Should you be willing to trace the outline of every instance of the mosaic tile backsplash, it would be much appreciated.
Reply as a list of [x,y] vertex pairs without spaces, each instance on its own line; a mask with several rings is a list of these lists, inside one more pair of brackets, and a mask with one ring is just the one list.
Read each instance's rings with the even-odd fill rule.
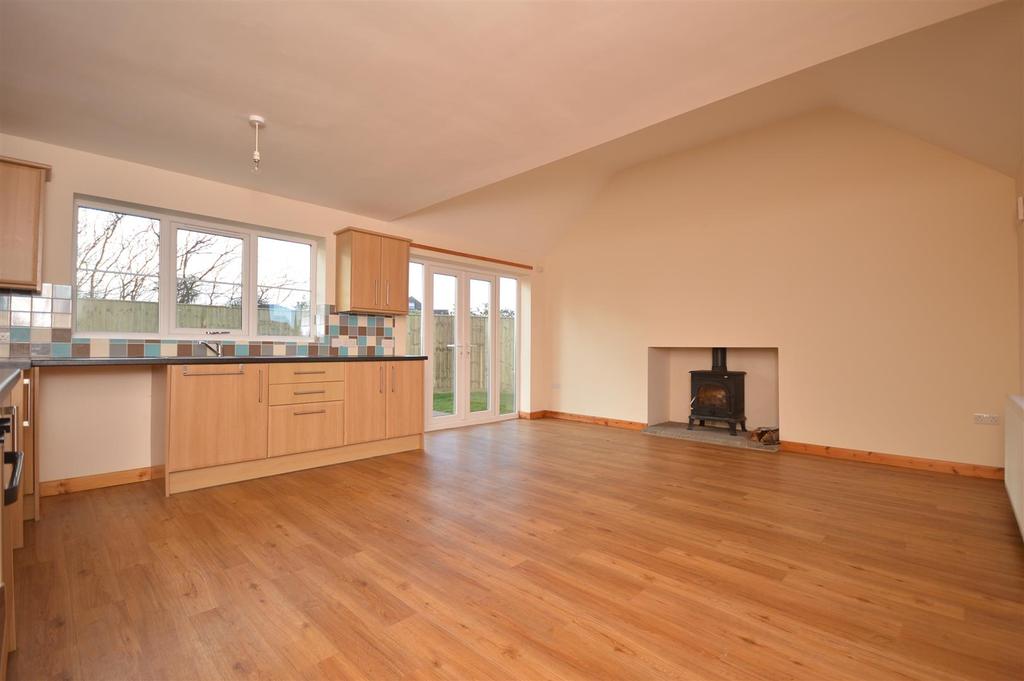
[[[38,294],[0,290],[0,358],[39,358],[202,357],[214,354],[197,339],[117,339],[74,337],[72,333],[72,290],[70,285],[43,284]],[[332,306],[320,305],[315,319],[316,341],[238,341],[210,339],[221,343],[223,356],[391,356],[395,354],[394,317],[388,316],[337,313]]]

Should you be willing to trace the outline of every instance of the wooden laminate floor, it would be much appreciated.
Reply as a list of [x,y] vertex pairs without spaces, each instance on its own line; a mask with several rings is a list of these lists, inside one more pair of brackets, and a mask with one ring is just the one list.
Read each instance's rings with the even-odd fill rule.
[[163,498],[159,481],[49,498],[17,557],[18,652],[12,657],[12,679],[364,678],[529,679],[1024,679],[1024,552],[1001,483],[810,457],[727,450],[596,426],[544,420],[507,422],[428,435],[428,449]]

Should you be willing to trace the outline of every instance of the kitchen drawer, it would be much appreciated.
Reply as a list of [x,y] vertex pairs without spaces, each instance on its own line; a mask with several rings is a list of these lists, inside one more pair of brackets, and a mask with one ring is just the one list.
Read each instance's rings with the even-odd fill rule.
[[309,383],[331,381],[344,381],[344,364],[337,362],[303,362],[299,363],[270,364],[270,384]]
[[269,426],[269,456],[278,456],[342,446],[344,442],[344,401],[297,405],[283,405],[270,407]]
[[270,406],[323,402],[339,401],[344,399],[344,383],[339,381],[332,382],[308,383],[272,384],[269,389],[269,402]]

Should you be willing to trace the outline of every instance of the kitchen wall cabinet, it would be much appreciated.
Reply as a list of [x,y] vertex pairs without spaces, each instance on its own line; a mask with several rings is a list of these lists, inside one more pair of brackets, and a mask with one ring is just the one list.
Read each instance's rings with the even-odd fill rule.
[[266,458],[268,443],[268,367],[264,364],[240,364],[185,365],[171,367],[168,387],[167,458],[168,471],[179,471],[249,460]]
[[43,204],[46,184],[50,175],[50,166],[0,157],[0,288],[39,290],[41,282],[43,219]]
[[336,292],[336,307],[339,311],[393,314],[406,314],[408,309],[408,275],[410,240],[384,235],[353,228],[336,231],[336,259],[337,269]]

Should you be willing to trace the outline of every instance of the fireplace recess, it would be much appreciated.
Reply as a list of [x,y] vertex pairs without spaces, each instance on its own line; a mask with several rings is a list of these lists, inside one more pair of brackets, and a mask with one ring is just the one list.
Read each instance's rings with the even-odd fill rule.
[[737,425],[746,432],[746,422],[744,398],[745,371],[729,371],[727,367],[727,348],[712,348],[712,369],[691,371],[691,409],[687,429],[692,430],[696,420],[700,426],[706,426],[706,421],[718,421],[727,423],[730,435],[737,436]]

